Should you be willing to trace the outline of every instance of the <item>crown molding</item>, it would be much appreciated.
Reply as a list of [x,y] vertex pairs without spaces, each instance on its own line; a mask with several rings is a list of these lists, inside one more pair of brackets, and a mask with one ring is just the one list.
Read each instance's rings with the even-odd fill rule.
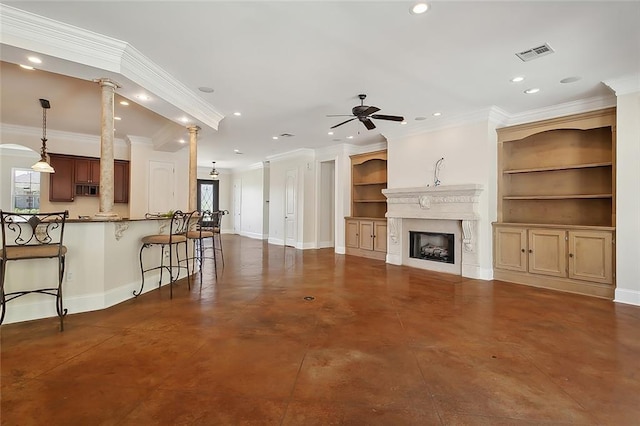
[[285,152],[280,154],[276,154],[266,157],[267,160],[271,162],[283,161],[292,159],[303,158],[308,159],[308,157],[314,157],[316,152],[312,149],[306,148],[301,148],[294,150]]
[[[115,73],[146,89],[151,93],[211,128],[218,130],[219,122],[225,117],[200,97],[128,43],[90,31],[4,5],[0,3],[0,43],[48,55],[83,65]],[[177,123],[177,117],[165,117]]]
[[522,124],[575,114],[597,110],[616,106],[616,100],[615,96],[609,96],[605,97],[596,97],[565,103],[551,106],[534,110],[527,111],[523,113],[510,115],[508,120],[503,126],[509,126],[518,124]]
[[[60,140],[70,141],[75,143],[99,145],[101,142],[101,137],[94,135],[61,131],[51,129],[47,129],[47,138],[49,142]],[[3,139],[5,138],[24,136],[38,140],[42,138],[42,128],[1,123]],[[114,145],[124,146],[128,143],[123,139],[119,138],[114,138]]]
[[615,92],[616,96],[621,96],[629,94],[636,93],[640,92],[640,73],[638,73],[629,75],[613,79],[603,81],[603,83],[609,87]]

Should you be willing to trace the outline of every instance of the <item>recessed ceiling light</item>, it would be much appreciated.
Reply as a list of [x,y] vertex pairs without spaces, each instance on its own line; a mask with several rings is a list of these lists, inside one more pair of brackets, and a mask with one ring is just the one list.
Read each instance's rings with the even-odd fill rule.
[[441,116],[443,114],[440,112],[434,112],[432,115],[435,117]]
[[428,4],[423,2],[419,2],[419,3],[414,4],[411,9],[411,13],[414,14],[420,14],[425,13],[428,9],[429,8]]
[[577,82],[577,81],[581,80],[581,77],[577,76],[571,76],[573,77],[568,77],[561,80],[559,81],[564,84],[569,83]]
[[272,138],[273,140],[277,140],[278,138],[278,136],[273,136]]
[[188,123],[189,122],[189,118],[187,117],[184,117],[180,118],[180,121],[184,123]]
[[353,136],[347,136],[347,139],[352,139],[355,137]]
[[120,105],[127,106],[130,104],[126,101],[120,101],[120,103],[119,101]]
[[180,139],[179,142],[179,143],[184,144],[186,141],[184,139]]
[[28,65],[20,64],[19,66],[24,69],[29,70],[34,70],[34,67]]
[[428,119],[425,117],[419,116],[421,117],[416,117],[415,120],[418,121],[422,121]]
[[408,124],[407,123],[407,121],[403,121],[399,124],[404,125]]
[[42,62],[40,58],[33,56],[31,56],[27,58],[30,62],[38,64],[41,64]]
[[213,93],[214,91],[214,89],[210,87],[202,86],[197,88],[199,89],[198,90],[205,93]]
[[115,116],[114,115],[114,120],[121,120],[121,117]]
[[328,135],[332,135],[335,133],[333,131],[329,131],[328,134]]
[[241,113],[239,112],[234,112],[233,115],[236,116],[241,116]]
[[514,77],[510,80],[512,83],[516,83],[524,81],[525,77],[523,76],[518,76]]
[[241,150],[236,149],[234,149],[234,153],[240,155],[244,154],[240,151]]
[[538,88],[531,88],[524,91],[525,94],[533,94],[538,92],[541,90]]
[[150,99],[150,97],[144,94],[138,94],[140,95],[136,95],[136,98],[141,99],[139,100],[145,101]]

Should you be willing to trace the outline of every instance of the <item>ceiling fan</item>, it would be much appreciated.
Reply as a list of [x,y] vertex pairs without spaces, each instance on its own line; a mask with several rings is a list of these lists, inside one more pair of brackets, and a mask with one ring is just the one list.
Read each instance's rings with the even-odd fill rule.
[[377,128],[371,120],[372,119],[388,120],[400,122],[404,121],[404,117],[400,116],[378,114],[374,114],[380,110],[380,108],[373,106],[367,106],[363,104],[366,94],[359,94],[358,97],[361,101],[361,105],[353,107],[352,111],[352,115],[326,115],[329,117],[352,116],[354,117],[331,127],[333,129],[349,122],[357,119],[364,124],[367,129],[370,130]]

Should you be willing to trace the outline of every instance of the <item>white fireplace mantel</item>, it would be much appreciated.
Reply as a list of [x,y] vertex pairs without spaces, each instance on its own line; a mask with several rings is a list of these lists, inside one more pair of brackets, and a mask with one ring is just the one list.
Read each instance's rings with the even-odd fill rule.
[[388,237],[388,247],[387,262],[394,264],[407,264],[407,250],[406,245],[408,231],[404,225],[411,219],[414,224],[416,219],[461,221],[461,228],[462,252],[460,270],[461,275],[475,278],[479,276],[479,271],[477,247],[477,222],[481,217],[479,210],[479,198],[484,186],[476,184],[465,184],[461,185],[444,185],[432,187],[394,188],[381,190],[387,199]]

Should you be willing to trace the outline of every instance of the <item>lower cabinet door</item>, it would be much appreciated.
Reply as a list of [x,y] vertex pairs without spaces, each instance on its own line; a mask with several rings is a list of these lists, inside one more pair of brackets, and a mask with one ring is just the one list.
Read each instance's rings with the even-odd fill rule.
[[603,231],[569,231],[569,277],[576,279],[609,284],[613,283],[613,238],[611,232]]
[[359,229],[359,248],[367,250],[374,250],[374,237],[374,222],[367,220],[361,220]]
[[355,220],[346,220],[346,239],[345,243],[346,247],[353,248],[359,248],[359,221]]
[[499,269],[511,270],[525,272],[527,271],[527,253],[526,249],[527,243],[527,232],[526,228],[505,227],[495,227],[495,267]]
[[529,272],[538,274],[562,277],[567,277],[566,235],[566,231],[562,230],[546,229],[530,229],[528,241],[529,263]]
[[387,221],[385,220],[383,221],[374,221],[374,245],[373,249],[376,251],[387,253]]

